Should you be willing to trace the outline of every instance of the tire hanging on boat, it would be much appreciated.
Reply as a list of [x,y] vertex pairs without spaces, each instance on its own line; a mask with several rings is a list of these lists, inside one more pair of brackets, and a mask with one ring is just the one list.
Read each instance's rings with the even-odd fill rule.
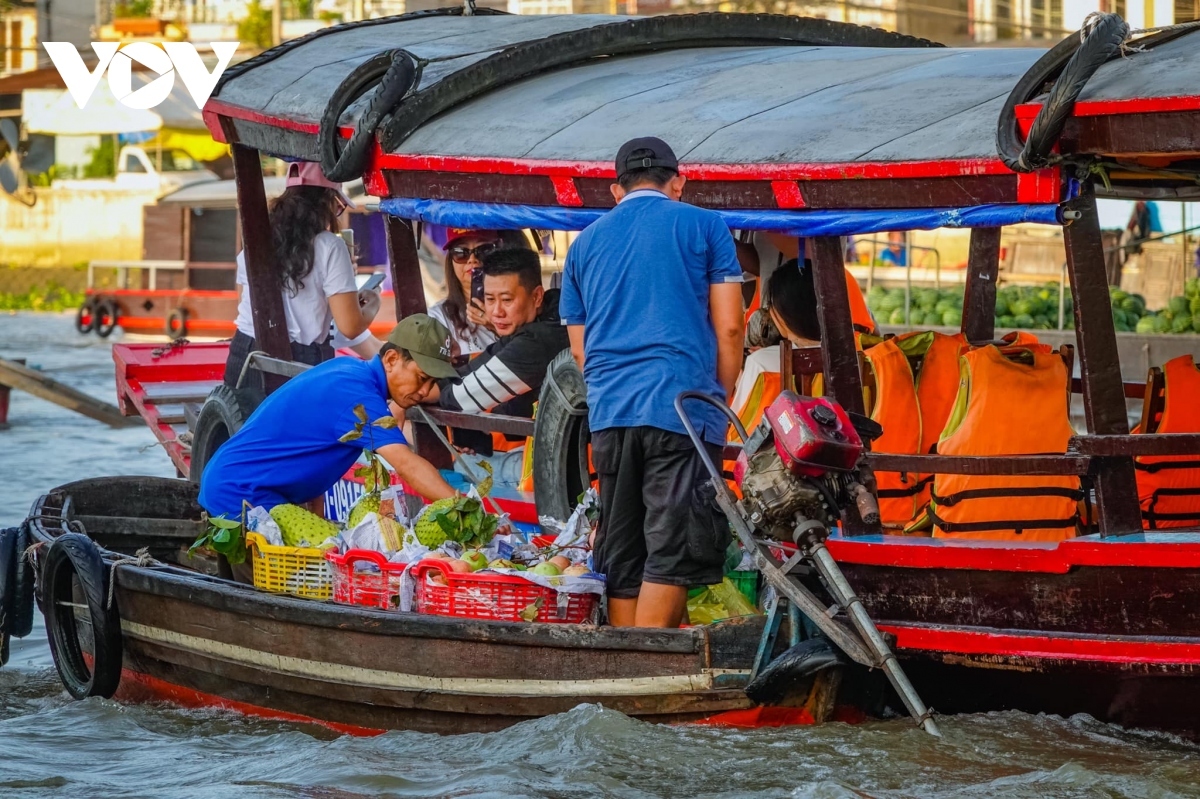
[[773,660],[745,687],[744,691],[749,698],[760,704],[774,704],[789,698],[798,693],[813,676],[825,669],[847,665],[847,659],[822,636],[803,641],[785,651]]
[[205,467],[213,455],[246,421],[262,399],[253,389],[234,389],[222,384],[212,390],[201,409],[192,435],[191,461],[188,478],[198,485]]
[[188,319],[189,315],[186,308],[176,307],[168,314],[165,325],[165,331],[167,336],[173,341],[175,341],[186,338],[188,333]]
[[[397,49],[378,54],[355,68],[338,87],[330,98],[321,120],[318,135],[318,147],[322,171],[329,180],[343,182],[354,180],[362,176],[366,161],[375,139],[375,132],[385,117],[393,111],[416,83],[419,73],[416,58],[406,50]],[[349,141],[343,144],[339,125],[340,117],[348,107],[376,85],[378,86],[357,123]]]
[[[108,698],[115,693],[121,677],[123,646],[119,614],[115,601],[108,606],[108,570],[95,543],[82,534],[66,533],[51,542],[44,559],[41,572],[44,585],[44,610],[49,644],[56,668],[67,691],[77,700],[93,696]],[[79,635],[81,619],[75,613],[80,602],[73,589],[77,583],[87,623],[91,628],[91,666],[89,670]]]
[[74,323],[76,331],[81,334],[86,334],[90,332],[94,329],[96,323],[95,302],[95,297],[88,297],[80,306],[77,310]]
[[556,356],[548,367],[546,378],[540,391],[535,421],[533,449],[534,489],[537,513],[565,521],[569,517],[580,496],[591,484],[588,445],[590,438],[587,414],[585,382],[569,348]]
[[[1000,113],[997,132],[997,150],[1003,162],[1013,171],[1027,173],[1050,166],[1052,152],[1084,86],[1102,65],[1118,54],[1129,33],[1128,25],[1118,14],[1102,14],[1080,42],[1080,36],[1070,36],[1048,51],[1024,74],[1010,93]],[[1043,92],[1049,81],[1054,82],[1032,125],[1028,136],[1022,143],[1015,111],[1017,106],[1028,102]]]
[[119,310],[115,300],[109,298],[100,300],[94,305],[92,329],[102,338],[106,338],[110,336],[117,326],[117,319]]
[[8,661],[11,630],[11,622],[14,617],[14,563],[17,557],[17,528],[8,528],[0,531],[0,667]]
[[6,629],[13,637],[24,638],[32,632],[34,619],[35,601],[34,593],[35,589],[34,568],[24,554],[32,542],[27,522],[17,529],[15,557],[11,574],[12,583],[11,620]]

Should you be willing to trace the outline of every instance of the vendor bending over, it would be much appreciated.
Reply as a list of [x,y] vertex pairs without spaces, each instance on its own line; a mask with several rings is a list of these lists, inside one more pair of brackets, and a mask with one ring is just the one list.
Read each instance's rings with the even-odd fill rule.
[[455,376],[450,361],[449,333],[444,325],[424,314],[416,314],[403,319],[392,331],[376,357],[366,361],[345,357],[325,362],[293,378],[269,396],[234,435],[218,449],[202,474],[199,503],[211,516],[240,517],[243,501],[269,509],[280,504],[303,504],[321,496],[350,469],[371,440],[375,450],[412,490],[431,501],[456,494],[434,466],[410,450],[400,428],[370,427],[370,437],[348,443],[339,440],[356,426],[355,408],[362,404],[370,421],[391,415],[389,399],[404,409],[416,405],[430,392],[436,379]]

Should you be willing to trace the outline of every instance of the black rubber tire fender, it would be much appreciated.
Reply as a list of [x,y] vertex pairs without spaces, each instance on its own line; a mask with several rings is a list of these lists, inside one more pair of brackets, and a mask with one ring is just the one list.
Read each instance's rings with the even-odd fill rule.
[[773,704],[783,701],[804,688],[814,675],[823,670],[844,665],[849,661],[823,637],[817,637],[801,642],[782,653],[768,664],[743,690],[750,699],[761,704]]
[[192,435],[191,460],[188,477],[193,482],[199,484],[204,468],[221,445],[236,433],[250,416],[263,398],[255,389],[235,389],[221,383],[211,391],[200,411]]
[[13,579],[12,613],[11,622],[8,626],[8,631],[13,637],[23,638],[32,633],[35,607],[35,574],[33,566],[26,556],[26,550],[30,547],[31,539],[28,523],[24,523],[17,531],[15,560],[12,573]]
[[[75,317],[74,325],[77,332],[81,334],[86,334],[90,332],[94,329],[96,322],[95,308],[96,300],[94,297],[87,297],[77,310]],[[85,317],[88,317],[85,323]]]
[[14,605],[15,561],[19,556],[17,552],[18,528],[7,528],[0,531],[0,667],[7,662],[12,623],[14,619]]
[[[1101,66],[1116,55],[1128,34],[1128,25],[1117,14],[1103,14],[1081,44],[1079,36],[1069,36],[1045,53],[1021,78],[1010,93],[1000,113],[997,131],[997,152],[1006,166],[1017,172],[1031,172],[1045,167],[1080,94],[1087,82]],[[1015,114],[1016,107],[1028,102],[1043,92],[1050,81],[1054,81],[1046,100],[1034,121],[1028,137],[1022,142]]]
[[[110,608],[107,603],[108,569],[96,544],[84,535],[69,532],[56,538],[49,546],[42,565],[42,579],[45,585],[45,617],[49,644],[56,668],[67,691],[77,700],[94,696],[109,698],[116,692],[121,676],[123,648],[120,620],[115,598]],[[79,636],[79,621],[76,617],[74,587],[78,584],[92,632],[92,666],[88,668]]]
[[[385,117],[395,109],[418,80],[419,70],[416,59],[407,50],[397,49],[378,54],[356,67],[337,88],[327,104],[319,126],[318,147],[322,171],[329,180],[343,182],[361,178],[378,127]],[[339,125],[340,118],[347,108],[375,86],[377,87],[357,123],[349,141],[343,145]]]
[[173,341],[175,341],[186,338],[188,334],[188,325],[189,313],[187,309],[182,307],[178,307],[171,310],[166,319],[165,326],[165,334]]
[[115,299],[105,298],[97,301],[94,307],[93,318],[93,329],[100,338],[106,338],[110,336],[117,326],[119,309]]
[[540,391],[535,423],[533,448],[533,474],[535,501],[538,514],[565,521],[576,506],[578,498],[590,485],[590,472],[588,460],[588,443],[590,439],[586,401],[586,387],[582,374],[569,349],[563,351],[552,360]]

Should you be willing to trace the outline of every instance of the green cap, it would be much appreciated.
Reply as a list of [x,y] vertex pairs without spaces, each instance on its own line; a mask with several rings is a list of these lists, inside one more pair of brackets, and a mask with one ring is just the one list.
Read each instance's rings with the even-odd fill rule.
[[392,344],[407,351],[425,373],[434,378],[449,378],[458,376],[450,361],[451,349],[450,332],[441,322],[425,314],[414,314],[404,318],[396,325],[388,336],[387,341]]

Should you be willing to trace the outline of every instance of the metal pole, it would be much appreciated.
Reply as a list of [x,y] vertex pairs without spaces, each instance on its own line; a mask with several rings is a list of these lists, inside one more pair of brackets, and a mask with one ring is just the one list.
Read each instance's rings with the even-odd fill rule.
[[911,309],[912,287],[912,259],[911,240],[907,230],[905,234],[905,326],[911,329]]
[[1063,330],[1065,326],[1065,290],[1067,282],[1066,265],[1065,260],[1061,266],[1060,275],[1058,318],[1058,330]]

